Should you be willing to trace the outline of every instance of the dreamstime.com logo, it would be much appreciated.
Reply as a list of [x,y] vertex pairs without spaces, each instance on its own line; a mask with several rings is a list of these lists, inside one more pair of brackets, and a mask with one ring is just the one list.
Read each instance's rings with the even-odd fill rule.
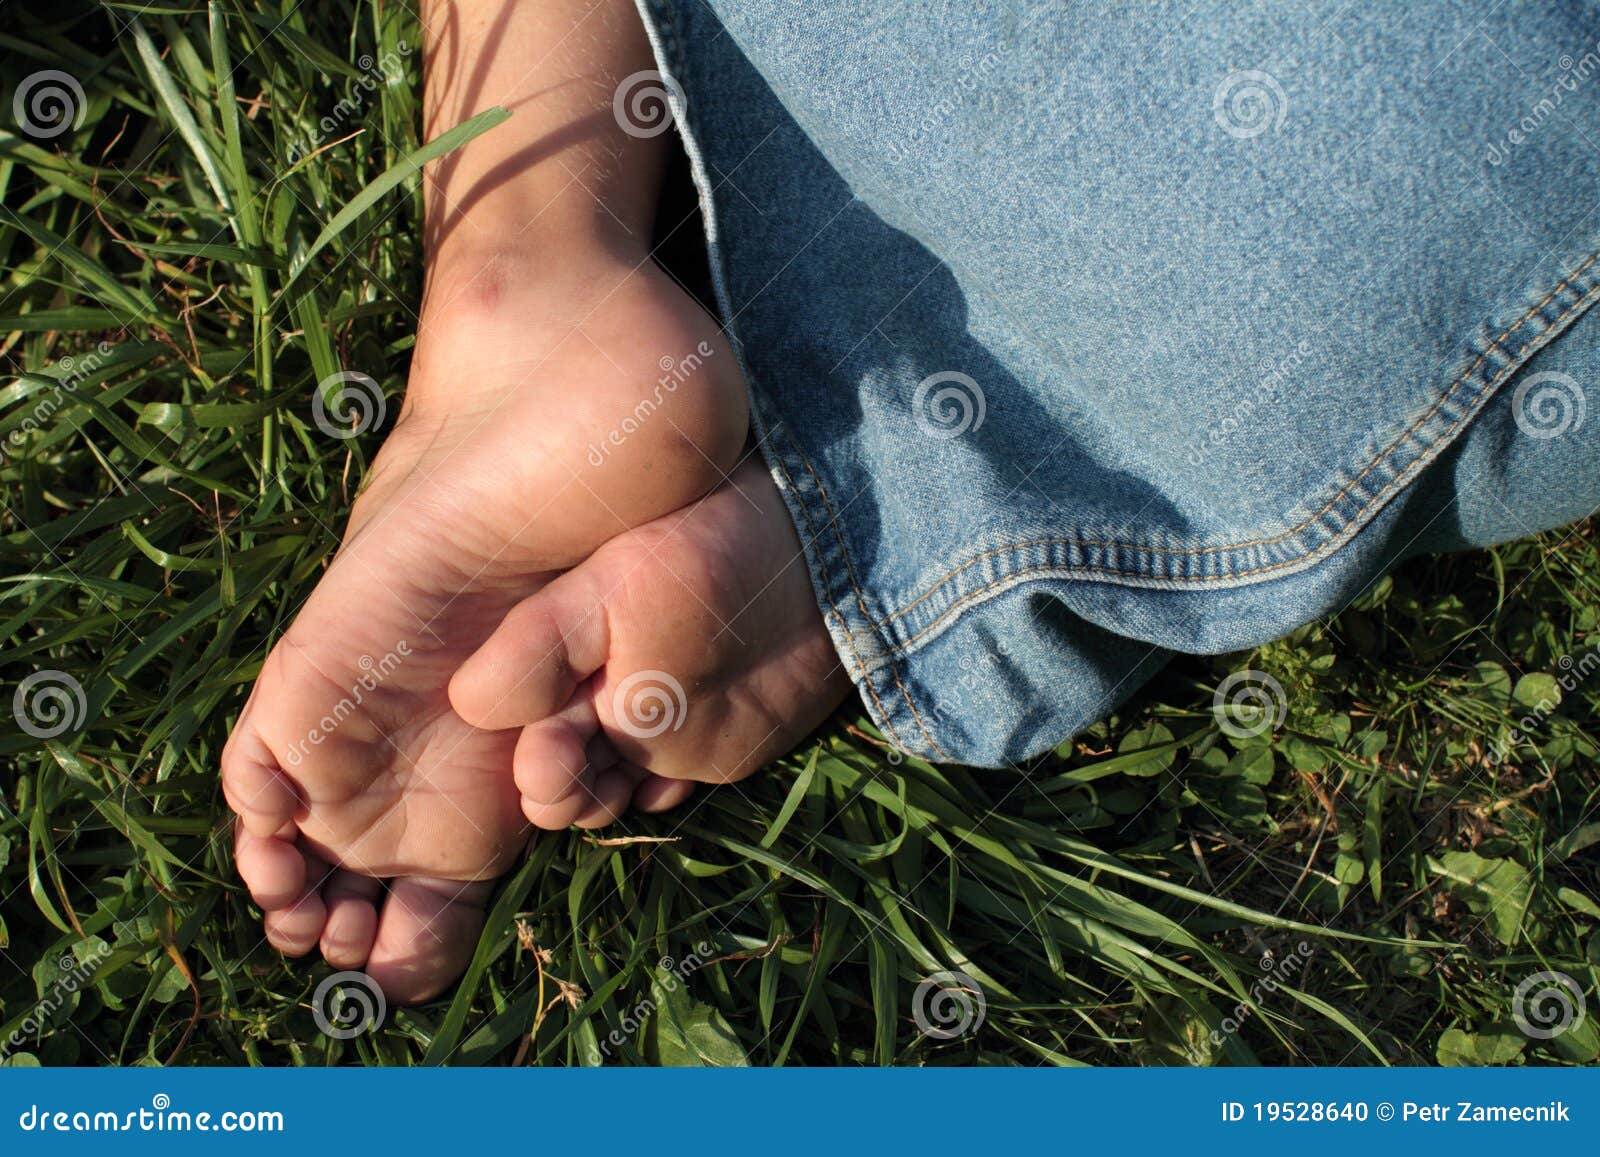
[[933,974],[919,984],[913,994],[912,1007],[913,1019],[922,1035],[938,1040],[951,1040],[979,1031],[986,1017],[987,1003],[985,995],[975,979],[962,971],[941,971]]
[[1539,99],[1528,106],[1527,110],[1509,129],[1489,142],[1484,158],[1491,166],[1499,167],[1553,118],[1571,123],[1559,109],[1600,71],[1600,52],[1589,48],[1576,60],[1569,54],[1562,54],[1556,61],[1561,74],[1539,93]]
[[1532,375],[1518,385],[1513,395],[1513,413],[1516,424],[1523,433],[1538,440],[1554,439],[1581,429],[1585,417],[1586,399],[1582,386],[1571,376],[1557,371],[1546,371]]
[[87,708],[85,693],[79,681],[64,671],[51,669],[36,672],[22,679],[14,694],[12,706],[14,718],[23,731],[37,739],[53,739],[81,727],[86,720]]
[[[964,653],[958,662],[960,675],[942,681],[942,686],[929,706],[928,712],[936,721],[958,719],[976,712],[994,714],[1002,708],[995,696],[1002,681],[996,676],[1013,658],[1010,648],[1003,640],[996,640],[992,647],[981,649],[978,654]],[[903,756],[892,748],[883,753],[890,763],[898,766]]]
[[332,1039],[348,1040],[377,1030],[385,1022],[387,1010],[386,1000],[380,987],[366,973],[358,971],[341,971],[324,978],[315,989],[312,999],[313,1018],[319,1030]]
[[979,384],[969,375],[956,371],[943,371],[925,377],[917,386],[912,401],[913,416],[919,429],[929,437],[940,440],[950,440],[981,427],[986,417],[986,396]]
[[652,739],[670,730],[676,731],[682,728],[687,712],[686,693],[681,683],[670,674],[657,670],[643,670],[629,675],[620,681],[613,694],[612,706],[615,725],[627,735],[640,740]]
[[348,81],[344,91],[330,113],[319,120],[317,135],[300,144],[291,144],[285,156],[290,164],[295,164],[317,150],[322,144],[339,131],[366,106],[373,93],[381,87],[395,87],[404,82],[406,62],[414,49],[403,39],[398,42],[394,51],[386,52],[375,60],[371,55],[363,55],[356,62],[360,75]]
[[1578,982],[1568,974],[1557,971],[1541,971],[1527,977],[1519,983],[1514,993],[1512,1007],[1513,1021],[1528,1038],[1543,1040],[1552,1039],[1581,1025],[1586,1017],[1586,1002],[1584,993]]
[[14,119],[25,134],[39,140],[52,139],[80,126],[85,115],[87,100],[83,88],[73,76],[60,70],[48,69],[29,74],[17,87],[13,95],[12,110]]
[[[612,1050],[625,1044],[659,1008],[653,996],[644,999],[624,1013],[617,1027],[610,1031],[590,1057],[591,1064],[598,1065],[610,1058]],[[697,942],[690,953],[680,961],[676,961],[670,956],[663,956],[658,962],[656,983],[663,992],[671,994],[694,973],[704,967],[714,948],[709,942]]]
[[1268,673],[1248,669],[1232,673],[1218,685],[1213,698],[1213,713],[1221,730],[1235,739],[1252,738],[1275,730],[1282,725],[1287,714],[1287,696],[1280,682]]
[[1264,1002],[1267,996],[1277,992],[1280,986],[1288,984],[1291,978],[1304,967],[1314,953],[1313,944],[1301,940],[1292,952],[1287,953],[1281,960],[1271,952],[1263,952],[1258,962],[1262,976],[1253,982],[1249,991],[1249,999],[1238,1002],[1217,1029],[1210,1030],[1209,1039],[1213,1046],[1221,1046],[1226,1038],[1237,1033],[1242,1025]]
[[193,1112],[172,1109],[170,1095],[158,1093],[152,1097],[150,1106],[127,1111],[56,1109],[32,1104],[18,1116],[18,1128],[24,1132],[90,1133],[155,1132],[266,1132],[281,1133],[286,1130],[282,1111],[227,1110],[215,1115],[209,1111]]
[[1009,46],[999,45],[974,63],[969,60],[963,60],[961,70],[951,83],[939,86],[941,95],[937,102],[920,110],[917,120],[904,130],[903,142],[891,141],[887,147],[887,155],[891,163],[898,164],[905,160],[921,145],[936,138],[944,126],[969,102],[970,98],[989,83],[991,73],[999,62],[1010,53]]
[[386,416],[386,399],[380,386],[373,378],[357,371],[342,371],[321,379],[313,395],[312,406],[313,419],[319,430],[333,438],[344,439],[355,437],[381,426]]
[[[1554,699],[1543,697],[1516,721],[1507,735],[1492,746],[1486,756],[1489,762],[1497,764],[1507,760],[1517,745],[1526,741],[1553,716],[1560,704],[1560,696]],[[1553,676],[1562,692],[1572,693],[1600,667],[1600,649],[1588,651],[1576,659],[1570,654],[1561,655],[1556,663],[1560,674]]]
[[1248,390],[1236,392],[1228,411],[1212,419],[1199,434],[1187,455],[1190,466],[1201,466],[1213,451],[1223,446],[1241,429],[1250,427],[1261,412],[1277,406],[1281,401],[1284,390],[1292,385],[1295,378],[1312,358],[1313,348],[1309,340],[1303,339],[1286,355],[1265,357],[1257,366],[1255,380]]
[[709,342],[701,340],[693,351],[679,359],[664,354],[657,363],[660,374],[652,394],[638,401],[631,412],[615,427],[588,447],[587,460],[596,468],[604,466],[613,449],[620,447],[646,424],[683,383],[699,371],[709,359],[715,356],[715,349]]
[[375,692],[412,653],[408,640],[402,640],[379,660],[374,661],[370,655],[362,655],[357,663],[363,673],[356,681],[348,695],[344,697],[308,731],[305,738],[291,745],[285,755],[285,762],[296,768],[315,747],[319,746],[362,706],[368,694]]
[[45,426],[56,413],[73,398],[86,380],[100,369],[112,355],[115,347],[109,342],[101,341],[93,351],[83,355],[65,355],[46,368],[54,368],[54,387],[40,396],[19,425],[12,429],[0,445],[0,462],[9,453],[24,445],[30,435]]
[[661,135],[672,127],[677,112],[686,106],[684,91],[676,80],[656,70],[645,70],[631,74],[620,82],[613,96],[613,115],[623,131],[637,138],[646,139]]
[[1217,123],[1229,136],[1241,140],[1255,138],[1269,131],[1276,133],[1281,129],[1287,117],[1288,97],[1275,77],[1265,71],[1245,70],[1232,73],[1219,84],[1213,95],[1213,112]]
[[57,962],[57,973],[31,1010],[5,1039],[0,1041],[0,1061],[21,1050],[45,1028],[51,1024],[56,1013],[66,1006],[71,996],[85,988],[93,979],[100,966],[113,951],[109,942],[98,941],[82,960],[69,952],[62,955]]

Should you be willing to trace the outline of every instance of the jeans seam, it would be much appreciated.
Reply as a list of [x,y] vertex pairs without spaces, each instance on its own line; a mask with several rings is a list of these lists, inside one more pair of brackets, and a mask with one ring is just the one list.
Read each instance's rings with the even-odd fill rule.
[[[1327,504],[1296,526],[1281,534],[1236,543],[1204,547],[1177,548],[1089,538],[1049,538],[1008,545],[984,553],[954,569],[937,581],[917,600],[891,615],[884,622],[898,618],[957,574],[987,557],[1027,546],[1060,543],[1127,549],[1159,554],[1196,555],[1234,551],[1275,544],[1298,535],[1330,510],[1376,468],[1395,454],[1403,443],[1444,406],[1455,392],[1509,336],[1521,327],[1600,259],[1597,253],[1489,345],[1472,365],[1446,389],[1428,410],[1397,436],[1388,448],[1373,458],[1357,477],[1343,486]],[[1518,366],[1530,347],[1525,347],[1513,356],[1513,363],[1480,391],[1480,395],[1492,393]],[[1559,325],[1579,307],[1583,298],[1548,328]],[[1237,577],[1275,568],[1283,563],[1253,571],[1231,572]],[[1428,444],[1448,436],[1462,423],[1458,422]],[[1356,518],[1378,500],[1375,496],[1357,513]],[[1187,576],[1207,580],[1213,576]],[[1592,289],[1585,297],[1594,295]]]
[[[899,670],[898,660],[913,655],[972,609],[1007,588],[1049,577],[1178,589],[1217,586],[1310,568],[1345,546],[1392,497],[1415,479],[1480,411],[1485,402],[1575,315],[1594,301],[1600,286],[1577,284],[1600,259],[1597,252],[1479,351],[1475,360],[1352,478],[1346,470],[1332,480],[1339,487],[1320,509],[1286,531],[1237,543],[1211,546],[1173,547],[1079,537],[1048,537],[996,547],[952,567],[908,603],[875,620],[826,484],[797,438],[790,434],[778,411],[759,403],[748,365],[743,365],[758,416],[765,410],[778,421],[758,421],[786,438],[787,453],[763,439],[762,452],[786,483],[791,511],[799,511],[815,544],[807,549],[819,594],[828,604],[829,631],[850,655],[862,684],[896,744],[911,749],[894,731],[893,716],[906,710],[929,746],[943,758]],[[639,0],[640,6],[660,15],[662,56],[670,56],[672,72],[684,77],[682,11],[670,0]],[[1575,284],[1578,298],[1512,355],[1503,344]],[[905,618],[941,592],[952,600],[921,623]],[[839,554],[823,548],[813,513],[832,527]],[[785,459],[802,465],[817,493],[805,493]],[[724,280],[717,288],[726,317],[732,314]],[[1498,373],[1480,370],[1493,358],[1510,360]],[[885,667],[894,687],[881,687],[894,710],[878,694]],[[687,139],[694,108],[689,108],[682,128]],[[868,665],[856,643],[866,642]],[[715,206],[706,204],[709,227]],[[1218,557],[1248,551],[1255,556]],[[845,584],[855,597],[852,611]],[[968,574],[981,564],[985,573]],[[900,630],[912,632],[897,641]]]
[[[748,387],[754,424],[765,436],[758,442],[770,466],[782,475],[786,488],[786,503],[800,512],[812,541],[807,553],[819,597],[829,605],[824,617],[838,622],[837,635],[830,626],[830,635],[843,641],[857,670],[853,672],[841,649],[839,655],[853,681],[862,685],[885,733],[898,748],[921,755],[895,729],[895,716],[907,710],[937,758],[949,759],[928,732],[896,667],[887,640],[875,630],[839,527],[834,522],[834,536],[840,546],[846,574],[866,628],[852,624],[835,593],[837,566],[825,555],[811,509],[811,499],[796,484],[777,447],[776,438],[781,434],[813,479],[831,522],[832,504],[813,467],[779,421],[767,423],[751,370],[742,354],[742,344],[730,323],[723,324]],[[683,85],[687,77],[682,54],[683,35],[678,7],[669,0],[636,0],[659,65]],[[733,316],[714,233],[715,207],[704,172],[696,172],[696,183],[701,192],[713,282],[724,319]],[[687,101],[679,127],[694,170],[699,166],[698,149],[692,127],[695,104]],[[880,696],[877,682],[885,666],[899,691],[900,706],[894,710]],[[856,645],[859,636],[876,638],[880,657],[869,666]]]
[[[879,630],[866,604],[864,591],[859,583],[833,502],[821,477],[799,443],[784,430],[783,435],[791,450],[804,465],[821,497],[828,515],[827,524],[833,531],[839,545],[847,579],[855,595],[857,607],[864,621],[888,648],[891,657],[879,668],[886,667],[928,748],[939,758],[948,761],[949,757],[932,737],[892,657],[899,649]],[[840,615],[853,654],[860,660],[854,645],[854,633]]]
[[[876,706],[886,732],[898,747],[908,748],[894,728],[892,714],[883,703],[873,685],[873,671],[866,665],[855,644],[855,632],[840,609],[832,591],[834,571],[818,554],[818,570],[825,578],[827,586],[823,593],[829,604],[827,614],[838,621],[841,635],[849,647],[856,669],[851,675],[852,679],[861,682]],[[795,485],[787,466],[775,451],[771,456],[772,462],[782,474],[788,491],[795,496],[797,505],[806,523],[806,530],[814,544],[819,538],[807,500]]]
[[[891,650],[904,653],[958,609],[990,590],[1029,572],[1048,571],[1065,578],[1096,575],[1177,584],[1214,584],[1266,574],[1294,566],[1310,566],[1345,545],[1369,513],[1405,486],[1476,416],[1477,408],[1524,365],[1527,357],[1555,338],[1568,320],[1600,299],[1600,285],[1587,291],[1510,358],[1509,364],[1473,397],[1462,415],[1428,442],[1409,465],[1374,494],[1319,545],[1290,558],[1248,569],[1226,569],[1220,573],[1152,575],[1143,570],[1084,564],[1042,563],[1011,570],[964,594],[922,628],[903,640],[891,641]],[[1170,554],[1194,554],[1264,545],[1283,540],[1282,536],[1227,547],[1165,548],[1071,537],[1036,538],[987,550],[947,572],[913,600],[872,625],[884,631],[972,567],[1006,553],[1041,547],[1107,547]],[[1597,253],[1499,336],[1425,413],[1402,433],[1326,506],[1292,533],[1298,533],[1322,516],[1379,464],[1393,457],[1419,426],[1433,416],[1506,338],[1523,326],[1600,259]]]

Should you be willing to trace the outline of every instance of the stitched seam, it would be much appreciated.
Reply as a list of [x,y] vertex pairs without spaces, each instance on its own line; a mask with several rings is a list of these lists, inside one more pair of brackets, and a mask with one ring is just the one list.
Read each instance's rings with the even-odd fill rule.
[[[875,622],[864,601],[864,594],[858,581],[834,506],[822,480],[801,446],[784,429],[783,434],[793,451],[798,455],[817,487],[828,513],[830,526],[833,530],[840,547],[848,578],[855,592],[857,604],[865,621],[870,625]],[[899,673],[892,658],[887,667],[928,747],[942,760],[951,761],[949,757],[932,737]],[[891,653],[898,651],[899,647],[891,647]]]
[[[914,601],[875,624],[881,628],[908,613],[964,571],[995,555],[1035,546],[1072,545],[1175,555],[1198,555],[1272,545],[1297,535],[1325,514],[1383,462],[1392,457],[1408,438],[1450,400],[1451,396],[1504,341],[1600,259],[1598,253],[1512,326],[1504,332],[1432,406],[1366,467],[1358,477],[1344,486],[1324,508],[1284,534],[1228,545],[1199,548],[1172,548],[1084,538],[1045,538],[1016,543],[986,551],[946,573]],[[1296,558],[1245,571],[1228,570],[1224,575],[1174,576],[1174,581],[1210,582],[1229,577],[1244,577],[1293,565],[1315,557],[1321,547]],[[1529,346],[1512,355],[1513,364],[1478,391],[1479,397],[1498,388],[1510,374],[1519,369]],[[1392,480],[1346,522],[1353,523],[1363,516],[1396,484]],[[1598,292],[1592,289],[1548,327],[1557,328]],[[1085,569],[1106,573],[1149,577],[1134,569],[1089,567]],[[1449,436],[1467,419],[1461,419],[1433,440],[1433,444]]]
[[[798,455],[817,487],[827,510],[829,523],[839,544],[849,581],[855,593],[858,606],[865,622],[871,626],[873,619],[865,604],[864,595],[858,582],[833,504],[816,470],[796,441],[783,429],[782,434],[794,452]],[[911,746],[894,734],[888,711],[882,705],[873,686],[873,674],[867,670],[856,649],[853,631],[835,606],[834,611],[844,629],[852,654],[863,671],[863,679],[883,715],[897,743],[909,751]],[[949,758],[929,734],[891,658],[886,665],[928,746],[945,759]]]
[[[863,684],[876,707],[888,734],[898,746],[909,749],[909,745],[896,733],[891,714],[880,698],[874,685],[873,672],[869,670],[856,647],[854,631],[838,608],[832,589],[831,569],[819,553],[820,570],[828,578],[828,589],[824,592],[829,604],[828,614],[836,619],[860,674],[851,676]],[[782,474],[790,492],[794,495],[813,543],[820,541],[806,501],[780,457],[774,452],[772,460]]]
[[[812,542],[819,542],[820,538],[810,513],[809,504],[794,482],[793,478],[783,461],[775,453],[773,461],[782,475],[790,493],[794,494]],[[839,610],[837,600],[834,596],[831,569],[819,553],[820,569],[828,581],[825,593],[829,606],[829,612],[837,619],[847,635],[854,633]],[[856,652],[852,641],[851,649],[862,677],[866,675],[866,667]]]
[[[896,745],[908,751],[914,750],[895,730],[892,714],[880,698],[875,685],[875,669],[868,668],[856,646],[856,634],[840,610],[834,594],[834,569],[817,546],[822,540],[812,519],[809,505],[775,448],[767,458],[781,473],[800,510],[815,549],[830,614],[836,619],[860,674],[858,681],[863,684],[876,707],[886,732]],[[673,75],[682,79],[686,74],[682,52],[684,37],[678,8],[667,0],[646,0],[662,17],[655,25],[659,32],[664,55],[670,56]],[[772,432],[781,433],[799,456],[814,480],[829,514],[862,615],[870,627],[873,620],[868,612],[827,493],[811,464],[779,422]],[[929,735],[891,659],[887,664],[904,699],[930,747],[942,757],[949,758]],[[686,137],[693,137],[686,124],[679,127]],[[714,205],[706,205],[708,215],[714,213]],[[745,366],[747,380],[754,380]],[[880,645],[887,643],[880,637]]]
[[[1031,573],[1050,572],[1066,578],[1085,573],[1117,574],[1126,577],[1127,572],[1115,568],[1080,565],[1045,563],[1016,569],[960,597],[923,628],[892,648],[895,653],[907,652],[920,639],[940,626],[954,614],[995,588]],[[1314,561],[1342,547],[1350,537],[1341,533],[1317,548],[1299,557],[1261,567],[1230,573],[1227,577],[1240,578]],[[1404,485],[1433,461],[1432,457],[1420,457],[1374,497],[1375,503],[1391,490]],[[1600,296],[1600,287],[1595,287],[1552,324],[1546,332],[1553,331],[1588,302]],[[982,557],[1037,545],[1070,545],[1079,540],[1063,539],[1042,539],[988,552]],[[1432,446],[1441,446],[1476,415],[1467,413],[1436,439]],[[1216,581],[1216,576],[1161,576],[1163,581],[1201,583]],[[1503,383],[1506,377],[1522,368],[1522,363],[1511,366],[1483,392],[1490,392]],[[931,591],[890,618],[897,618],[931,595]],[[1346,524],[1351,527],[1373,504],[1369,504]]]
[[[833,591],[834,570],[818,548],[817,558],[826,589],[823,593],[829,604],[829,612],[837,620],[860,674],[859,679],[877,708],[886,732],[896,745],[908,751],[914,750],[896,731],[892,714],[880,698],[875,685],[875,668],[869,669],[857,648],[854,631],[840,610]],[[817,484],[841,548],[849,579],[865,621],[870,626],[873,621],[866,606],[828,496],[810,463],[780,422],[773,432],[782,434],[798,455]],[[653,0],[665,19],[661,21],[663,49],[671,58],[674,75],[682,78],[685,74],[682,50],[684,38],[677,8],[666,0]],[[800,510],[814,544],[822,541],[811,515],[809,505],[775,448],[769,459],[782,474]],[[949,758],[929,735],[891,660],[886,663],[905,701],[930,747],[945,759]],[[880,636],[880,645],[887,643]]]
[[[861,683],[876,706],[886,732],[896,745],[907,750],[912,747],[900,737],[895,729],[892,715],[879,696],[875,684],[873,670],[869,670],[856,646],[855,633],[840,610],[834,592],[834,570],[818,548],[817,557],[825,589],[822,594],[829,604],[827,613],[837,620],[860,676],[852,675],[852,679]],[[682,55],[683,32],[679,24],[679,11],[666,0],[647,0],[661,15],[662,19],[657,23],[664,53],[670,57],[673,74],[680,78],[686,75]],[[769,459],[781,473],[790,492],[794,497],[813,543],[817,544],[822,541],[811,515],[809,502],[798,487],[775,448]],[[831,513],[831,506],[824,491],[823,498]],[[857,600],[865,612],[857,586]],[[847,569],[850,565],[847,553],[845,560]],[[870,615],[866,615],[866,621],[870,624],[872,620]],[[794,440],[788,439],[792,447]],[[686,133],[689,126],[683,126]],[[808,461],[807,469],[812,470]],[[815,470],[811,477],[816,478]]]
[[880,698],[875,687],[876,669],[868,670],[857,649],[855,639],[856,633],[837,610],[833,608],[830,612],[838,621],[852,656],[862,673],[861,680],[878,709],[888,734],[898,746],[906,750],[911,750],[911,745],[899,736],[894,726],[892,714]]

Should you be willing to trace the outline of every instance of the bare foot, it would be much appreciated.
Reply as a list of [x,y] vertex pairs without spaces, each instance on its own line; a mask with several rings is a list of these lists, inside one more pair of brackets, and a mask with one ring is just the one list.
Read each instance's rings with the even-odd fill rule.
[[[395,1002],[426,1000],[458,974],[472,951],[489,885],[518,855],[527,834],[511,772],[516,734],[476,730],[453,711],[445,688],[458,667],[497,629],[505,613],[612,536],[693,501],[721,482],[742,447],[747,424],[744,390],[734,359],[713,321],[657,269],[588,271],[581,284],[533,287],[495,255],[421,335],[404,411],[353,510],[343,546],[290,628],[269,654],[222,756],[223,790],[238,818],[237,868],[263,910],[269,942],[292,956],[318,947],[336,968],[365,968]],[[573,811],[569,822],[599,824],[615,811],[609,799]]]
[[512,609],[485,644],[450,681],[450,698],[460,716],[495,734],[516,736],[515,781],[527,819],[541,828],[560,829],[576,821],[615,817],[630,803],[647,812],[673,807],[689,796],[695,782],[724,783],[741,779],[794,746],[829,714],[850,689],[817,607],[793,526],[772,478],[755,462],[746,462],[729,483],[695,505],[625,533]]

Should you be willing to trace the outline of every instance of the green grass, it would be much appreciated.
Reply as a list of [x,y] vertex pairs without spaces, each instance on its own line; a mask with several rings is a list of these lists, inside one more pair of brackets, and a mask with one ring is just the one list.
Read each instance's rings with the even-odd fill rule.
[[[1600,679],[1555,681],[1600,641],[1600,545],[1587,525],[1481,554],[1410,564],[1343,614],[1250,655],[1179,662],[1121,712],[1031,768],[993,774],[892,759],[852,707],[808,748],[746,784],[712,793],[696,811],[635,822],[621,844],[570,834],[544,838],[501,890],[469,976],[450,1000],[391,1013],[378,1031],[338,1042],[315,1028],[310,1001],[326,966],[278,958],[232,873],[217,755],[266,649],[317,580],[381,432],[345,443],[322,435],[310,418],[315,383],[344,368],[371,374],[399,405],[420,286],[416,26],[403,4],[371,1],[337,17],[331,4],[63,4],[0,37],[7,82],[50,68],[71,73],[86,93],[80,125],[48,141],[21,134],[4,105],[0,135],[0,693],[40,670],[67,672],[85,691],[76,725],[42,741],[0,716],[0,1047],[14,1063],[547,1063],[730,1062],[806,1064],[1585,1063],[1600,1055],[1600,880],[1595,718]],[[1289,713],[1277,731],[1236,742],[1211,710],[1218,681],[1249,666],[1284,686]],[[1512,1022],[1515,986],[1545,968],[1566,973],[1585,991],[1589,1017],[1551,1040],[1528,1038]],[[948,1040],[922,1033],[914,1014],[925,977],[964,971],[986,1004],[983,1022]],[[394,76],[338,114],[367,57]],[[660,958],[684,959],[703,956],[680,984]],[[1254,1009],[1235,1032],[1222,1029],[1241,1001]]]

